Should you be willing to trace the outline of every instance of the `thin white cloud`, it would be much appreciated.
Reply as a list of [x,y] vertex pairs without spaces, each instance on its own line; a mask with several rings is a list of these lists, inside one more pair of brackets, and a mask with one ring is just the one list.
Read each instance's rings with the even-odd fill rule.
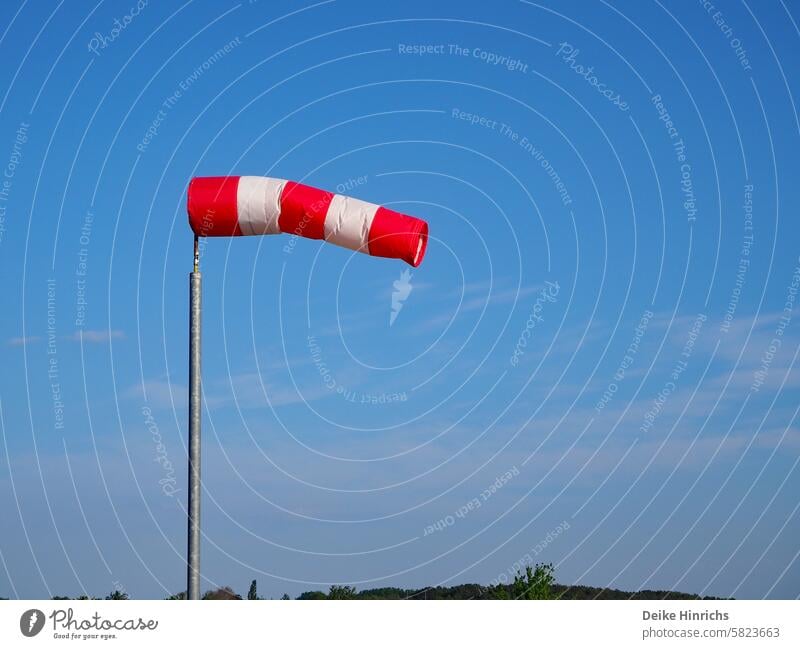
[[124,332],[120,330],[77,330],[70,338],[73,340],[78,341],[83,340],[83,342],[94,343],[99,343],[106,342],[112,339],[121,339],[125,338]]
[[[226,378],[218,378],[204,381],[203,395],[204,403],[210,408],[238,407],[245,409],[277,407],[318,400],[336,393],[320,384],[310,389],[304,389],[299,394],[290,384],[282,385],[259,376],[258,372],[248,372],[233,375]],[[127,389],[123,394],[126,398],[138,400],[153,408],[162,409],[185,408],[188,398],[188,390],[186,386],[163,379],[150,379],[134,385]]]
[[485,306],[489,306],[512,303],[520,300],[526,296],[539,292],[544,287],[541,285],[507,289],[488,294],[480,297],[467,300],[461,304],[460,311],[468,311],[481,309]]
[[37,342],[42,338],[39,336],[28,336],[26,337],[13,337],[8,340],[7,343],[10,346],[23,346]]
[[154,408],[165,409],[175,407],[184,408],[188,400],[188,391],[186,386],[173,383],[166,380],[147,380],[130,387],[122,395],[128,398],[140,400],[144,404]]
[[212,407],[237,405],[241,408],[256,408],[277,407],[313,401],[332,395],[332,391],[320,385],[308,390],[304,390],[300,393],[290,385],[279,385],[260,376],[257,372],[248,372],[230,376],[226,379],[220,379],[213,382],[208,391],[207,402]]

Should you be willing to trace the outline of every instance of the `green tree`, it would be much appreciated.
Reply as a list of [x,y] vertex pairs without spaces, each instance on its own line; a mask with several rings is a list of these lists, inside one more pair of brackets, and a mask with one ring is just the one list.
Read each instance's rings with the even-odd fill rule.
[[356,590],[353,586],[331,585],[328,595],[328,599],[334,599],[339,600],[352,599],[356,599]]
[[493,587],[488,587],[485,592],[486,592],[484,599],[505,600],[509,599],[509,592],[507,586],[502,584],[499,584]]
[[235,593],[231,587],[227,586],[207,591],[202,597],[203,600],[242,600],[241,596]]
[[553,599],[552,587],[554,583],[554,569],[552,564],[536,564],[534,568],[527,566],[522,570],[518,571],[511,588],[512,598],[517,599],[538,600]]
[[110,593],[105,599],[108,600],[128,600],[129,598],[128,594],[123,591],[116,589]]
[[247,598],[249,600],[255,600],[259,599],[257,593],[257,583],[255,579],[252,581],[248,591]]
[[283,600],[289,600],[291,599],[289,595],[286,593],[284,593],[280,599]]
[[307,591],[302,593],[297,599],[300,600],[323,600],[328,599],[324,592],[320,591]]

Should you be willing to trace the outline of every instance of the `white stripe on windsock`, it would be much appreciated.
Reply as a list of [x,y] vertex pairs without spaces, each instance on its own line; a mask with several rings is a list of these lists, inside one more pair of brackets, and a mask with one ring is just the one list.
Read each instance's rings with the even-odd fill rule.
[[239,178],[237,194],[237,208],[239,229],[246,235],[279,234],[279,218],[281,211],[280,198],[287,180],[263,177],[243,176]]
[[324,223],[325,241],[350,249],[368,252],[369,232],[378,206],[361,200],[337,194],[332,197]]

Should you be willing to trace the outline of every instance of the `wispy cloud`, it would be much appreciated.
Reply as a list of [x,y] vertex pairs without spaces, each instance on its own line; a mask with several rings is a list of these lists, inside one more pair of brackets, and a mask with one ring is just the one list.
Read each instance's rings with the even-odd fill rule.
[[485,306],[491,306],[512,303],[541,290],[543,285],[536,285],[502,290],[479,297],[470,299],[462,303],[460,311],[469,311],[483,308]]
[[[498,289],[497,282],[493,285],[488,282],[478,282],[470,284],[465,284],[462,290],[448,294],[451,300],[457,299],[461,301],[460,305],[456,302],[451,309],[436,314],[432,314],[428,317],[414,329],[414,333],[420,333],[443,327],[453,320],[457,319],[459,314],[481,310],[500,305],[523,301],[525,297],[536,293],[542,289],[543,285],[526,286]],[[492,292],[487,292],[492,288]]]
[[137,399],[154,408],[165,409],[176,407],[184,408],[188,399],[188,391],[186,386],[177,384],[164,379],[155,379],[153,380],[146,380],[130,387],[123,394],[126,398]]
[[[290,383],[283,384],[274,380],[269,380],[257,372],[245,372],[225,377],[204,380],[203,395],[204,403],[210,408],[238,407],[247,409],[256,408],[279,407],[318,400],[332,395],[336,393],[320,384],[310,389],[302,389],[299,393]],[[166,379],[149,379],[131,386],[123,394],[127,398],[140,400],[153,408],[163,409],[184,408],[188,399],[188,390],[186,386],[172,382]]]
[[[81,329],[64,338],[68,340],[79,341],[83,340],[84,343],[102,343],[114,339],[124,339],[126,334],[121,330],[85,330]],[[23,346],[41,341],[42,337],[37,335],[30,336],[12,337],[6,342],[10,346]]]
[[112,339],[121,339],[125,338],[124,332],[120,330],[78,330],[69,338],[76,341],[84,340],[82,342],[95,343],[99,343],[106,342]]
[[241,408],[265,408],[269,406],[277,407],[312,401],[332,395],[332,391],[321,384],[311,389],[305,389],[299,392],[290,384],[282,385],[275,381],[268,379],[256,372],[246,372],[230,376],[225,379],[214,380],[208,388],[206,400],[210,407],[237,406]]
[[28,336],[26,337],[13,337],[8,340],[7,343],[10,346],[23,346],[37,342],[42,338],[39,336]]

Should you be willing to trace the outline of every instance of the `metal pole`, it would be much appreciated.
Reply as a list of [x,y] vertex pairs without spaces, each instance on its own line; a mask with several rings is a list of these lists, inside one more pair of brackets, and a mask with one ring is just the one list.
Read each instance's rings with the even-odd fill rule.
[[200,515],[201,493],[201,306],[201,274],[199,270],[199,256],[198,237],[194,237],[194,267],[190,277],[189,369],[189,431],[188,484],[188,523],[187,600],[200,600]]

